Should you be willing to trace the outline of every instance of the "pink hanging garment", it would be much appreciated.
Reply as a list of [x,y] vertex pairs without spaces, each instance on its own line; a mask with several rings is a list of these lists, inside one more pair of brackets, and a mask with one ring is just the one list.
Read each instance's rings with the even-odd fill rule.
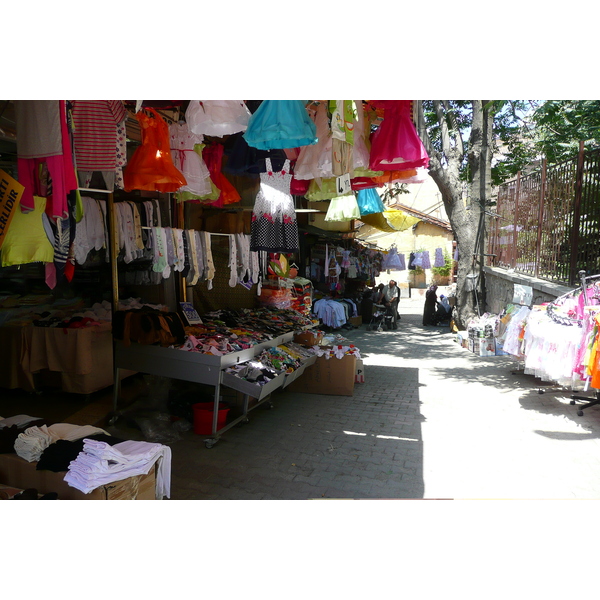
[[77,189],[77,184],[71,151],[71,144],[66,119],[66,101],[15,101],[15,108],[17,135],[17,164],[19,181],[25,188],[20,202],[21,210],[26,213],[35,209],[33,196],[41,194],[41,183],[39,177],[39,166],[45,164],[51,181],[51,193],[47,196],[46,212],[51,219],[66,218],[68,214],[67,196],[70,191]]
[[378,100],[370,102],[375,106],[384,109],[384,118],[378,129],[372,134],[371,141],[370,168],[374,170],[401,170],[414,169],[420,167],[427,167],[429,163],[429,157],[411,119],[411,100]]

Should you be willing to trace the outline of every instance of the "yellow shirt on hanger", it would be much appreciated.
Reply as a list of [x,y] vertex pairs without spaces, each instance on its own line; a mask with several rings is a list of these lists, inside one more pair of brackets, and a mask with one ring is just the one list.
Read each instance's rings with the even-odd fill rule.
[[35,207],[33,211],[26,213],[21,212],[20,207],[16,210],[7,232],[1,251],[1,259],[2,267],[39,262],[49,263],[54,261],[54,249],[47,236],[44,228],[42,218],[46,205],[46,198],[34,196]]

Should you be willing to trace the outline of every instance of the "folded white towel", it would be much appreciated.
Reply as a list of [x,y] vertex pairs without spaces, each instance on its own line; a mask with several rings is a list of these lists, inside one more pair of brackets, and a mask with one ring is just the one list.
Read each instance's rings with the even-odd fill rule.
[[156,498],[170,497],[171,463],[172,454],[170,447],[155,443],[132,441],[127,441],[111,446],[107,443],[85,438],[83,451],[75,460],[70,463],[68,471],[64,479],[67,483],[85,493],[89,493],[94,489],[102,485],[125,479],[136,475],[147,474],[156,463]]

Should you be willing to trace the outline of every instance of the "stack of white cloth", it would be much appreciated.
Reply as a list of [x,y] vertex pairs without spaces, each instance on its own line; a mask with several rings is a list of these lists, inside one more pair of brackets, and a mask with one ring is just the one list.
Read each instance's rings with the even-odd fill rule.
[[82,426],[65,423],[59,423],[48,426],[44,425],[30,427],[18,435],[14,445],[16,454],[29,462],[39,461],[42,453],[52,443],[60,439],[72,441],[78,440],[94,434],[103,433],[109,435],[105,430],[89,425]]
[[78,489],[86,494],[100,486],[134,476],[147,474],[156,463],[156,498],[161,499],[165,497],[170,498],[171,460],[171,448],[162,444],[139,441],[127,441],[118,443],[113,446],[101,441],[85,439],[83,449],[76,459],[70,463],[67,474],[64,479],[69,485]]

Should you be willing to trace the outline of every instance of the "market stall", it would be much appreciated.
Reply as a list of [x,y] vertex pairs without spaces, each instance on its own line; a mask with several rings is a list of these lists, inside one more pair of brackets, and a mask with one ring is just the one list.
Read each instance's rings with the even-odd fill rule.
[[[47,240],[38,225],[34,243],[41,249],[24,260],[44,264],[44,279],[49,288],[57,291],[91,264],[109,274],[109,283],[102,291],[115,318],[125,291],[165,307],[154,319],[165,321],[169,314],[183,316],[182,302],[201,311],[203,326],[210,298],[218,298],[218,309],[285,308],[308,318],[311,326],[337,327],[360,323],[361,290],[381,272],[383,254],[352,241],[352,223],[386,209],[375,189],[394,183],[418,181],[429,160],[412,122],[411,101],[14,101],[17,131],[16,163],[12,179],[19,196],[18,213],[39,215]],[[230,371],[290,343],[293,334],[310,324],[292,325],[248,346],[216,349],[214,345],[199,344],[191,323],[183,323],[173,336],[134,339],[125,331],[117,334],[112,320],[114,406],[117,410],[122,370],[148,372],[210,385],[215,388],[212,436],[216,438],[220,387],[227,385],[248,393],[248,383]],[[307,213],[324,214],[325,227],[342,222],[349,233],[342,243],[326,243],[307,232]],[[55,333],[37,332],[33,363],[48,367],[62,362],[53,349]],[[295,369],[272,377],[253,397],[262,400],[269,396],[268,389],[288,386],[309,367],[304,356]],[[1,256],[18,265],[20,248],[14,240],[5,240]]]

